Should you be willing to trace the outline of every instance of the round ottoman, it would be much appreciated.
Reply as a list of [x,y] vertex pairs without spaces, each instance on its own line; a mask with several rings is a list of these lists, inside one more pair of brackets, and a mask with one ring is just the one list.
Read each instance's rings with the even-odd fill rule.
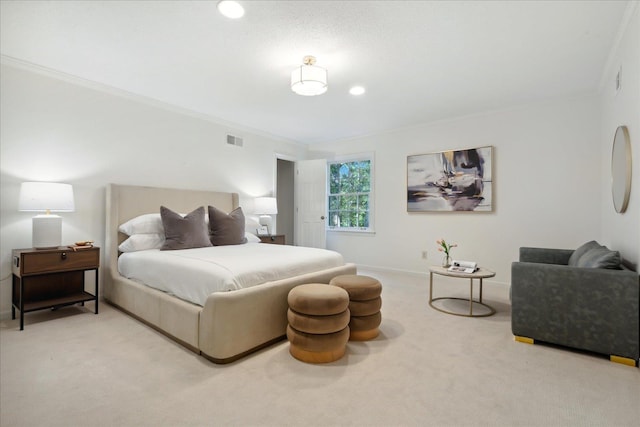
[[309,363],[326,363],[340,359],[346,351],[346,344],[349,338],[349,331],[350,313],[348,308],[349,304],[349,296],[346,290],[324,284],[306,284],[297,286],[290,291],[288,295],[289,309],[287,315],[289,324],[286,332],[290,345],[290,354],[297,359]]
[[376,338],[379,334],[379,326],[381,323],[381,315],[380,311],[382,304],[381,294],[382,290],[382,284],[376,279],[368,276],[358,275],[343,275],[333,278],[329,284],[346,290],[349,295],[349,308],[351,317],[349,322],[350,334],[350,340],[355,341],[364,341]]

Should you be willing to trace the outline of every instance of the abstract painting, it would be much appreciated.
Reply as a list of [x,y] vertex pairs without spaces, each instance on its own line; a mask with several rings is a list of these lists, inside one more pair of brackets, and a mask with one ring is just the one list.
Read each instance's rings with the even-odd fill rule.
[[492,146],[446,151],[434,153],[407,156],[407,212],[446,211],[492,211],[493,207],[492,194]]

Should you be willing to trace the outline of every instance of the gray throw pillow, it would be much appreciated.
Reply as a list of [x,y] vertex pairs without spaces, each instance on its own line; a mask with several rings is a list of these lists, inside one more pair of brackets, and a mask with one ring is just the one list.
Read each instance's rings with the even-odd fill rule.
[[601,247],[592,249],[580,257],[577,267],[592,268],[620,269],[621,259],[618,251],[612,251],[602,245]]
[[603,247],[595,241],[589,241],[576,249],[570,257],[568,261],[568,266],[578,266],[580,258],[589,251],[598,248]]
[[210,241],[214,246],[233,245],[246,243],[245,230],[245,218],[242,209],[239,207],[228,214],[212,206],[208,206],[209,218],[209,237]]
[[165,232],[165,241],[160,250],[171,250],[208,247],[213,246],[209,240],[205,217],[205,212],[204,207],[200,207],[183,217],[179,214],[161,205],[160,212],[161,218]]

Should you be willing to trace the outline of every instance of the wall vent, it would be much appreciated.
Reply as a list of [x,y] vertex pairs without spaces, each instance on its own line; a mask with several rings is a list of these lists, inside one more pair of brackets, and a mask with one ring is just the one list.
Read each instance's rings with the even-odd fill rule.
[[227,135],[227,144],[242,147],[243,145],[243,139],[239,137],[231,135]]

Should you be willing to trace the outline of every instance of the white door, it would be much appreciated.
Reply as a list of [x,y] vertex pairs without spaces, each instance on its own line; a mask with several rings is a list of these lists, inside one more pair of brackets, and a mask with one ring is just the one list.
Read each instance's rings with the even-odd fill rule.
[[298,161],[296,164],[296,204],[297,222],[296,244],[299,246],[322,248],[326,248],[326,236],[325,221],[327,197],[326,194],[326,160],[322,159],[320,160]]

